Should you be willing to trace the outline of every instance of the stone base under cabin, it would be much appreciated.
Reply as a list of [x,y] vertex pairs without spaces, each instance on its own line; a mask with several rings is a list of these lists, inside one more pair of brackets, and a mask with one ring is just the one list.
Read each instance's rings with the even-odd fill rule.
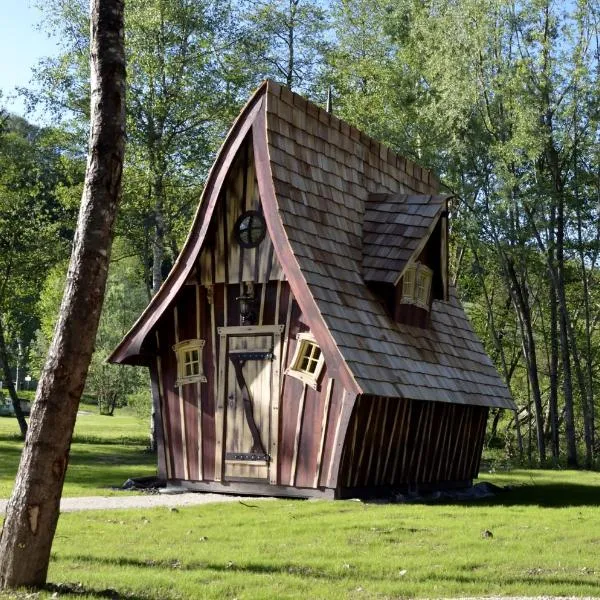
[[167,483],[167,491],[187,491],[239,495],[302,498],[339,499],[350,499],[354,498],[367,499],[379,499],[392,498],[398,494],[414,493],[418,494],[468,488],[473,485],[473,480],[447,482],[408,484],[401,486],[385,486],[335,489],[327,488],[316,489],[310,488],[302,488],[257,482],[197,482],[181,480],[172,480]]
[[239,495],[280,497],[336,499],[335,490],[328,488],[317,489],[309,488],[302,488],[280,485],[270,485],[269,483],[257,482],[200,482],[181,480],[169,480],[167,483],[167,490],[179,490]]

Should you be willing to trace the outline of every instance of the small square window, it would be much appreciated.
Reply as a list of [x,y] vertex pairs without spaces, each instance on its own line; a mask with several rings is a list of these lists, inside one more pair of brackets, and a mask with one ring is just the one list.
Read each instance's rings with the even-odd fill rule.
[[175,385],[178,386],[188,383],[197,382],[206,382],[206,377],[204,376],[202,362],[202,350],[206,340],[185,340],[173,346],[173,350],[175,351],[177,360],[177,379]]
[[290,366],[285,373],[298,379],[315,389],[324,364],[324,358],[320,348],[312,336],[306,332],[298,335],[298,342]]
[[429,311],[429,304],[431,287],[433,272],[429,267],[420,263],[416,263],[406,267],[402,280],[402,293],[401,302],[416,305]]
[[402,297],[402,301],[410,303],[414,301],[414,291],[416,268],[415,264],[407,267],[404,273],[403,280]]
[[314,343],[304,339],[301,344],[299,363],[294,367],[298,370],[313,375],[316,371],[321,354],[320,348]]

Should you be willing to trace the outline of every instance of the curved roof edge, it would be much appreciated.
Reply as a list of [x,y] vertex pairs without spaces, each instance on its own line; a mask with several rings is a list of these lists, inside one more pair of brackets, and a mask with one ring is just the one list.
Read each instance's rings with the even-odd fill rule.
[[[309,321],[311,330],[327,358],[328,370],[339,379],[348,391],[358,395],[362,390],[333,337],[315,300],[289,241],[285,226],[279,213],[278,204],[271,166],[271,162],[267,140],[267,106],[253,121],[253,140],[257,179],[265,218],[277,257],[288,279],[292,292],[302,311]],[[268,92],[272,86],[277,91],[281,86],[267,81]]]
[[219,151],[210,171],[195,214],[192,226],[182,249],[169,274],[158,291],[152,298],[144,311],[109,357],[107,362],[136,365],[145,364],[144,358],[139,355],[145,338],[167,308],[185,281],[192,269],[205,237],[212,214],[223,182],[237,151],[257,116],[261,111],[268,84],[265,80],[250,98],[231,127]]

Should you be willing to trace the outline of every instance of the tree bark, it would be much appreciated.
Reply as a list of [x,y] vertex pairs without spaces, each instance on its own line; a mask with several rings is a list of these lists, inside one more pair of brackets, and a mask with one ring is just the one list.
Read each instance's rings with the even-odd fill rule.
[[515,270],[513,262],[509,259],[506,263],[505,267],[512,286],[512,295],[522,334],[523,348],[527,366],[528,378],[530,385],[530,395],[533,395],[533,401],[535,408],[537,445],[539,456],[540,466],[544,466],[546,459],[546,452],[544,436],[544,419],[538,370],[536,345],[528,297],[527,285],[520,282]]
[[91,114],[89,149],[86,177],[65,292],[56,329],[39,385],[14,489],[8,505],[0,542],[0,588],[40,587],[46,580],[51,547],[58,520],[60,499],[69,456],[69,452],[79,401],[83,390],[94,345],[106,284],[114,222],[121,193],[121,177],[123,165],[125,122],[125,67],[123,18],[124,0],[91,0],[90,12],[91,20]]
[[0,361],[2,364],[2,373],[7,386],[15,414],[20,430],[22,437],[25,438],[28,427],[25,417],[22,410],[19,398],[12,380],[12,375],[10,367],[10,361],[8,355],[4,333],[4,326],[0,315]]
[[295,61],[294,53],[295,47],[294,49],[295,42],[294,38],[295,34],[295,20],[298,0],[290,0],[289,7],[290,8],[288,26],[288,55],[286,79],[286,85],[291,91],[294,81],[294,59]]
[[558,314],[556,292],[552,275],[555,268],[555,238],[556,208],[553,202],[550,212],[550,221],[548,230],[549,238],[547,257],[550,279],[549,291],[550,309],[550,349],[549,372],[550,383],[549,396],[549,416],[551,435],[551,448],[554,466],[558,466],[560,455],[560,444],[558,398],[558,388],[559,380],[558,375],[559,353],[558,330]]
[[[484,296],[488,317],[488,321],[495,347],[501,360],[502,370],[505,382],[512,397],[514,397],[511,384],[512,373],[508,366],[505,353],[500,334],[496,325],[495,312],[488,291],[485,279],[480,269],[478,269],[479,279]],[[515,414],[515,426],[517,438],[517,443],[519,454],[519,458],[522,459],[523,453],[523,445],[517,408],[514,412]],[[498,409],[493,421],[491,431],[491,436],[495,438],[498,423],[501,413]],[[478,265],[480,264],[479,258],[476,245],[473,240],[469,240],[469,244],[473,255]]]

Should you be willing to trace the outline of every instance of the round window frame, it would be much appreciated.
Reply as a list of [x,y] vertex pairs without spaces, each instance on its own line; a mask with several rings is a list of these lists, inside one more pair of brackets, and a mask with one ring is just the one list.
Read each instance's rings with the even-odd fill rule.
[[[253,210],[247,210],[236,220],[234,227],[234,235],[236,240],[241,247],[247,249],[255,248],[259,246],[261,242],[265,239],[267,230],[266,223],[263,215],[259,211]],[[244,241],[242,238],[242,233],[240,228],[245,219],[249,218],[249,217],[258,219],[262,225],[262,230],[259,238],[253,242],[251,241]]]

